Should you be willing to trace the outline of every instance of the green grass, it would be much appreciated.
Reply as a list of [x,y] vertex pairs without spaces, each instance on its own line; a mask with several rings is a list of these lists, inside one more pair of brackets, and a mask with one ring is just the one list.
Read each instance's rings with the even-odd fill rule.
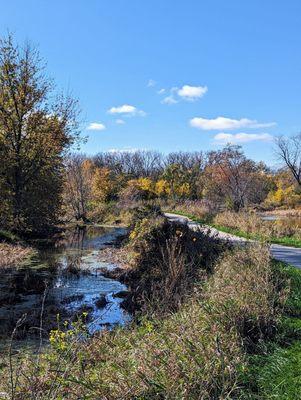
[[21,240],[18,236],[9,231],[4,230],[0,230],[0,242],[3,241],[10,242],[8,243],[13,243],[20,242]]
[[195,216],[184,212],[178,211],[170,211],[171,213],[187,217],[195,222],[202,224],[205,224],[218,230],[222,232],[228,233],[236,236],[252,240],[264,241],[266,242],[299,248],[301,248],[301,240],[296,239],[291,237],[273,238],[267,238],[261,235],[257,235],[248,233],[240,230],[215,224],[211,220],[198,218]]
[[248,368],[245,374],[242,378],[245,387],[241,399],[282,400],[296,400],[301,399],[301,271],[296,268],[280,262],[274,262],[276,272],[281,278],[290,280],[290,292],[283,311],[283,315],[279,324],[279,331],[274,341],[266,344],[266,348],[265,353],[249,356],[248,361]]

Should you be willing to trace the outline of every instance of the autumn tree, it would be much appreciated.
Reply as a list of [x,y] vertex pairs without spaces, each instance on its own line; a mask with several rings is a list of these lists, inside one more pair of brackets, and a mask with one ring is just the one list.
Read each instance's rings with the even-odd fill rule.
[[92,201],[95,203],[103,203],[118,199],[117,198],[117,194],[121,188],[123,179],[122,175],[115,175],[110,169],[105,167],[101,168],[95,167],[91,183],[92,191]]
[[65,165],[65,170],[64,201],[66,208],[71,207],[73,217],[77,220],[87,221],[87,216],[89,204],[92,196],[92,190],[91,185],[93,180],[94,166],[91,160],[80,154],[73,154],[66,158]]
[[300,204],[301,200],[300,189],[298,186],[296,188],[296,182],[293,176],[289,170],[287,168],[281,169],[274,174],[273,179],[274,184],[271,188],[271,190],[268,195],[266,201],[267,204],[274,207],[281,206],[295,207],[296,205]]
[[5,205],[6,216],[5,220],[8,227],[18,231],[28,231],[43,232],[58,221],[61,201],[61,195],[63,176],[63,157],[68,148],[73,144],[77,137],[77,125],[76,120],[77,112],[76,102],[69,97],[55,96],[52,83],[45,75],[43,66],[37,51],[29,45],[22,48],[15,44],[11,36],[0,40],[0,179],[0,202]]
[[208,163],[205,171],[206,191],[206,196],[217,202],[223,202],[235,211],[238,211],[250,203],[259,203],[265,199],[269,190],[269,181],[266,175],[265,166],[262,164],[257,164],[245,156],[240,146],[232,146],[230,145],[221,150],[210,152],[208,156]]
[[187,198],[191,197],[192,187],[194,183],[191,177],[191,171],[184,169],[181,165],[177,164],[169,164],[165,170],[163,175],[163,179],[167,182],[169,189],[170,196],[174,199],[181,198]]

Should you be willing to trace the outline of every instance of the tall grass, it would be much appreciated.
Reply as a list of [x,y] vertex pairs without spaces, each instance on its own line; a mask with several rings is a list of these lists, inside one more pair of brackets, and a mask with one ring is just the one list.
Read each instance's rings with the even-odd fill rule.
[[218,214],[214,217],[213,222],[214,226],[221,229],[225,228],[229,231],[246,237],[290,245],[301,246],[301,229],[300,222],[296,219],[282,219],[274,221],[263,221],[260,217],[253,213],[244,212],[238,213],[227,211],[220,214]]
[[[190,299],[186,297],[178,310],[162,318],[149,317],[125,329],[117,329],[111,332],[103,332],[89,339],[84,335],[74,331],[63,332],[59,329],[51,333],[51,347],[40,355],[38,364],[32,355],[24,361],[16,390],[16,399],[126,399],[223,399],[237,398],[241,393],[241,372],[247,368],[247,353],[261,347],[264,340],[273,337],[285,298],[284,293],[275,277],[267,249],[257,245],[250,248],[232,251],[222,256],[216,264],[214,271],[205,284],[192,286]],[[171,258],[178,257],[172,244],[164,258],[171,252]],[[0,381],[8,385],[3,390],[9,391],[8,376]],[[165,266],[170,271],[171,277],[175,274],[172,267]],[[180,272],[184,268],[180,259]],[[171,287],[168,283],[164,289]]]
[[274,261],[274,270],[278,277],[280,282],[290,282],[289,288],[280,319],[276,336],[265,344],[265,351],[258,354],[253,354],[247,358],[247,366],[241,379],[242,380],[244,389],[241,395],[241,399],[247,400],[260,399],[268,400],[272,399],[281,400],[295,400],[300,398],[301,388],[301,373],[300,373],[301,361],[301,271],[293,267]]

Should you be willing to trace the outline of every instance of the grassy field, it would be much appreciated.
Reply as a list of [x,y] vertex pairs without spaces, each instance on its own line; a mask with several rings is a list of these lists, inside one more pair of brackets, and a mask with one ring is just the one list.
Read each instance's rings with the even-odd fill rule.
[[255,240],[272,243],[299,248],[301,248],[301,240],[297,238],[287,236],[281,237],[277,237],[269,236],[258,233],[247,232],[243,230],[215,223],[211,218],[199,218],[194,215],[184,212],[176,210],[177,211],[170,211],[172,213],[187,217],[195,222],[202,224],[205,224],[214,228],[220,231],[231,234],[248,239]]

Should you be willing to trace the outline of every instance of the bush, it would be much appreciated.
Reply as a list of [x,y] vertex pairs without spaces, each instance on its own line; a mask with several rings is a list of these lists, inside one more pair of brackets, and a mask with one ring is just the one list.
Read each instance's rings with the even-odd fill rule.
[[202,282],[207,273],[211,271],[213,263],[223,249],[223,245],[217,239],[210,237],[200,231],[194,232],[187,225],[169,222],[165,217],[157,216],[156,217],[139,219],[131,233],[128,248],[132,256],[131,262],[132,268],[127,277],[127,282],[131,288],[133,306],[141,309],[145,312],[150,309],[158,312],[176,311],[186,295],[190,294],[196,282]]

